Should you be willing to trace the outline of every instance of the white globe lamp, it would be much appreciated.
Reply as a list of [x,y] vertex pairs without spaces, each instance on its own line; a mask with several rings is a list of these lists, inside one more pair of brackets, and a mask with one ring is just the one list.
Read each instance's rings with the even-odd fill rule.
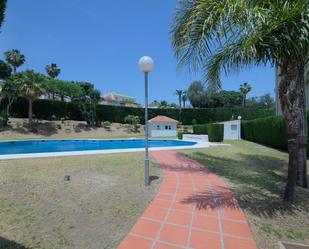
[[148,56],[144,56],[142,57],[141,57],[138,63],[138,64],[140,71],[145,72],[143,73],[148,73],[152,71],[154,67],[154,62],[152,58]]

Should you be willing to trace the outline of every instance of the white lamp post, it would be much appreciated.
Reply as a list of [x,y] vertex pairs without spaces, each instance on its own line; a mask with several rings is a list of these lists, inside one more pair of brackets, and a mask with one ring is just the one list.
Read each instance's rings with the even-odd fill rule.
[[148,119],[148,73],[152,71],[154,67],[154,62],[152,58],[147,56],[144,56],[139,60],[138,65],[140,70],[144,73],[145,77],[145,153],[144,172],[144,178],[145,186],[147,186],[150,184],[149,179],[149,162],[148,143],[149,128]]
[[237,120],[238,118],[238,140],[242,139],[241,138],[241,121],[242,117],[240,116],[238,116]]

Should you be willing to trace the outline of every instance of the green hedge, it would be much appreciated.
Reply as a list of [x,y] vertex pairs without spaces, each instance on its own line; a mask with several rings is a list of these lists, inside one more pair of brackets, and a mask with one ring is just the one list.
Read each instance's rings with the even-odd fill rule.
[[243,139],[255,142],[269,146],[278,149],[287,150],[287,139],[285,125],[284,120],[282,116],[273,116],[271,117],[263,118],[247,121],[242,121],[242,137]]
[[224,125],[222,124],[209,124],[207,125],[208,129],[208,138],[210,142],[222,142],[224,138]]
[[[187,108],[183,108],[181,122],[186,125],[191,125],[194,119],[200,124],[223,121],[230,120],[232,116],[242,116],[243,120],[247,120],[270,116],[274,115],[274,110],[267,109],[243,108],[205,108],[199,109]],[[59,101],[47,100],[36,100],[34,103],[34,114],[36,118],[50,119],[54,116],[59,119],[62,117],[67,117],[73,120],[84,120],[78,106],[74,103],[68,103]],[[137,108],[114,106],[97,105],[97,115],[100,120],[114,122],[122,123],[126,116],[131,115],[139,116],[142,123],[144,123],[144,108]],[[20,98],[12,104],[11,114],[16,117],[26,118],[28,114],[28,101],[22,98]],[[158,115],[163,115],[179,120],[179,110],[177,109],[149,109],[149,117],[152,118]],[[7,101],[2,101],[0,109],[4,109]]]
[[208,134],[208,124],[201,124],[199,125],[193,125],[193,134]]

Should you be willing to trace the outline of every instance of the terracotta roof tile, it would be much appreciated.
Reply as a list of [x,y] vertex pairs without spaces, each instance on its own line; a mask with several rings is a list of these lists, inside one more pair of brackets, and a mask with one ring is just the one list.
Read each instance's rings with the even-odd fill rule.
[[161,115],[157,116],[149,120],[149,122],[173,122],[177,123],[178,121],[174,119],[170,118],[166,116],[159,116]]

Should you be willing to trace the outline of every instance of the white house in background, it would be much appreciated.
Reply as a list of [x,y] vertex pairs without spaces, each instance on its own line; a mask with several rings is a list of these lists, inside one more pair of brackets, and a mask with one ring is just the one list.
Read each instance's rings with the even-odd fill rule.
[[176,137],[177,133],[177,125],[178,121],[168,117],[164,116],[157,116],[149,120],[149,136],[154,137]]
[[113,92],[108,92],[110,93],[107,93],[102,96],[100,101],[99,104],[106,105],[122,106],[133,107],[138,107],[139,105],[138,103],[137,105],[135,98],[130,96]]

